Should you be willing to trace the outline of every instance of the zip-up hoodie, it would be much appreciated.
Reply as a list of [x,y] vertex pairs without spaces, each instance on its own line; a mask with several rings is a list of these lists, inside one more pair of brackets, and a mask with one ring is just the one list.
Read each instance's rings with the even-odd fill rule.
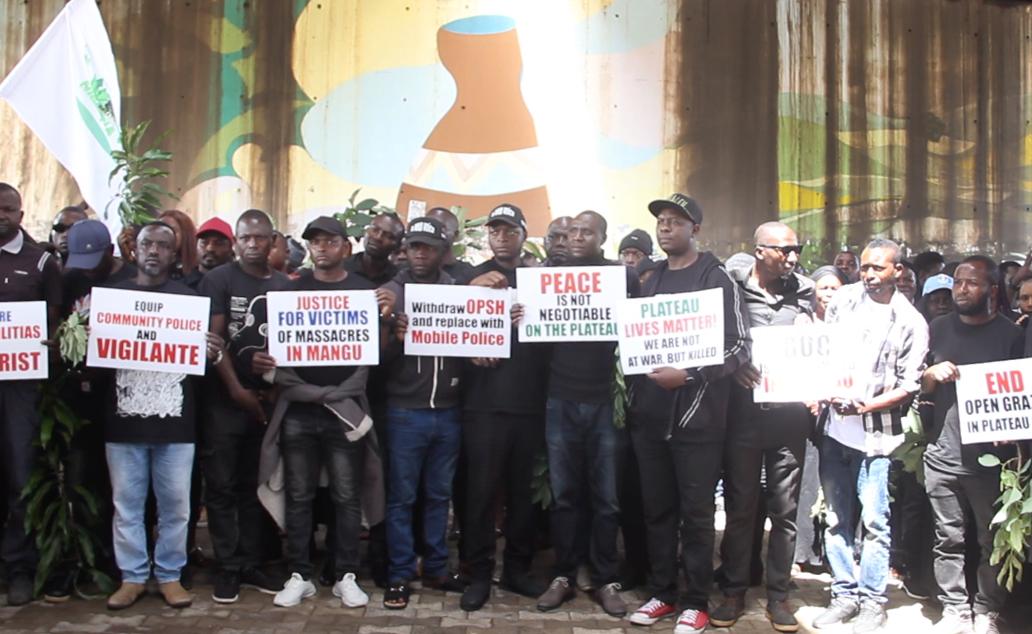
[[[463,364],[462,358],[413,356],[404,354],[404,344],[392,337],[384,353],[383,363],[387,364],[386,383],[387,402],[389,406],[410,409],[444,409],[459,406],[461,398],[460,380]],[[393,312],[399,313],[404,311],[405,285],[419,283],[413,279],[409,269],[400,271],[391,281],[384,284],[383,288],[393,291],[397,297]],[[454,280],[442,270],[436,284],[454,284]]]
[[628,377],[632,419],[643,423],[663,421],[667,425],[668,435],[683,434],[698,442],[716,442],[723,439],[726,423],[730,376],[749,359],[750,347],[748,320],[738,287],[716,257],[708,252],[702,252],[694,264],[684,269],[670,270],[667,261],[662,261],[643,287],[642,296],[693,292],[715,288],[723,289],[724,309],[724,356],[721,364],[688,370],[692,382],[675,390],[665,390],[643,375]]

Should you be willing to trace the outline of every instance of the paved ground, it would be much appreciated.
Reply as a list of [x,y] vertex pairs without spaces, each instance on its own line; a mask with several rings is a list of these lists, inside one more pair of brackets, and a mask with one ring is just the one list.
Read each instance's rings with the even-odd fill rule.
[[[372,598],[365,609],[350,610],[341,607],[328,588],[320,588],[317,597],[291,609],[273,607],[270,596],[244,589],[239,602],[228,606],[212,603],[207,574],[201,571],[194,589],[195,601],[191,608],[176,611],[165,606],[156,590],[126,611],[114,613],[106,610],[103,599],[73,599],[57,606],[38,602],[20,608],[0,607],[0,633],[9,634],[28,632],[92,632],[168,634],[182,632],[208,632],[224,634],[258,634],[338,632],[360,634],[421,634],[435,632],[450,634],[515,634],[519,633],[594,634],[598,632],[671,632],[674,622],[668,619],[648,629],[631,626],[626,620],[609,617],[583,593],[559,611],[542,614],[535,609],[535,601],[496,589],[492,599],[483,610],[469,614],[458,609],[459,595],[432,591],[414,593],[411,605],[404,611],[389,611],[382,608],[382,592],[366,579],[362,584]],[[897,588],[891,589],[886,633],[919,634],[928,631],[940,614],[935,604],[913,601]],[[803,574],[795,578],[798,589],[791,600],[805,632],[811,632],[808,626],[826,603],[829,577]],[[728,634],[773,632],[764,614],[763,592],[755,588],[748,594],[748,612]],[[1005,634],[1032,633],[1032,605],[1009,614]],[[623,593],[632,608],[649,598],[637,591]],[[822,630],[820,634],[848,634],[852,628],[845,627],[834,630]],[[546,551],[537,562],[543,572],[551,553]]]

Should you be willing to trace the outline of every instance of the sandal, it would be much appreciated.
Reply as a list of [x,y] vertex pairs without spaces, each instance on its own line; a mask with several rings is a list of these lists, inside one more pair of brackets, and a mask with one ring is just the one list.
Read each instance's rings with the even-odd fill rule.
[[384,608],[392,610],[401,610],[407,608],[410,598],[411,590],[408,584],[404,583],[395,584],[389,585],[385,591],[383,601]]

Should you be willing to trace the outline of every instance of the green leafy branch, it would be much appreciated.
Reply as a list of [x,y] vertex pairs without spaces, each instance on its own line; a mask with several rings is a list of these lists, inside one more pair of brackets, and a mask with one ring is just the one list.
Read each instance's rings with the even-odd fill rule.
[[460,260],[471,251],[483,251],[486,246],[486,232],[484,228],[488,217],[468,218],[466,209],[461,206],[453,206],[449,209],[456,217],[458,221],[459,234],[452,248],[454,256]]
[[[152,220],[156,212],[162,205],[163,199],[177,199],[177,197],[162,187],[157,181],[166,178],[170,172],[156,164],[166,164],[172,160],[172,153],[156,147],[142,148],[142,140],[150,126],[150,121],[145,121],[135,126],[123,128],[121,136],[122,149],[112,151],[111,155],[115,162],[115,167],[109,175],[109,182],[121,177],[119,196],[110,203],[117,203],[117,211],[124,227],[141,225]],[[168,134],[166,131],[155,140],[155,146],[163,141]]]
[[1023,567],[1029,538],[1032,533],[1032,483],[1029,478],[1031,462],[1024,460],[1019,445],[1017,456],[1003,462],[994,454],[984,454],[979,457],[979,463],[986,468],[1000,467],[1000,486],[1001,494],[997,500],[999,508],[989,525],[995,528],[990,565],[1001,565],[997,581],[1009,591],[1022,579]]
[[531,487],[531,501],[538,504],[544,509],[549,509],[553,498],[549,479],[550,475],[547,454],[543,449],[536,454],[532,472]]
[[361,238],[366,228],[377,215],[384,213],[396,213],[393,208],[380,204],[378,200],[373,198],[366,198],[356,202],[360,189],[356,189],[349,198],[347,206],[343,210],[334,214],[335,219],[344,226],[348,236],[357,240]]
[[100,506],[93,493],[78,485],[67,482],[65,466],[73,442],[79,431],[91,422],[79,417],[61,397],[61,390],[73,373],[64,372],[55,380],[43,383],[39,408],[41,422],[38,439],[39,457],[21,496],[26,502],[25,532],[33,536],[39,555],[34,591],[38,594],[48,579],[60,573],[71,574],[75,591],[83,597],[79,583],[88,579],[105,594],[114,590],[114,581],[100,569],[98,554],[103,552],[103,547],[96,536],[96,529],[101,523]]

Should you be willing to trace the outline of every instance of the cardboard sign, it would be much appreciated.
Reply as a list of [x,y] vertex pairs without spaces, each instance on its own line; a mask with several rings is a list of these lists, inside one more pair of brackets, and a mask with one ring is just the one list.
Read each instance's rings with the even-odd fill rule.
[[1032,438],[1032,359],[1015,360],[957,366],[961,377],[956,381],[957,403],[962,443],[967,444],[1028,439]]
[[586,266],[582,267],[521,267],[516,270],[518,299],[524,308],[524,315],[519,326],[519,341],[526,342],[614,341],[618,339],[617,306],[626,299],[626,268],[622,266]]
[[722,362],[724,353],[724,316],[723,291],[718,288],[691,293],[667,294],[645,298],[625,299],[617,308],[619,338],[620,360],[625,375],[644,374],[661,367],[683,369],[717,364]]
[[267,293],[268,329],[269,354],[275,358],[280,367],[376,365],[379,361],[379,316],[375,293],[371,290],[353,291],[280,291]]
[[92,289],[91,298],[90,332],[87,354],[87,365],[93,367],[168,372],[201,375],[205,374],[206,352],[206,334],[209,326],[210,298],[185,295],[104,288]]
[[48,350],[42,342],[48,337],[47,324],[46,303],[42,301],[31,301],[27,302],[0,302],[0,380],[18,380],[48,378]]
[[856,357],[852,354],[853,344],[847,328],[837,324],[816,323],[799,325],[755,327],[751,329],[752,345],[752,363],[761,373],[761,382],[753,391],[754,402],[812,402],[838,397],[847,397],[855,392],[851,368],[852,362]]
[[408,284],[405,288],[405,311],[410,321],[405,336],[405,355],[420,356],[509,358],[511,339],[511,292],[506,289],[493,289],[475,286]]

